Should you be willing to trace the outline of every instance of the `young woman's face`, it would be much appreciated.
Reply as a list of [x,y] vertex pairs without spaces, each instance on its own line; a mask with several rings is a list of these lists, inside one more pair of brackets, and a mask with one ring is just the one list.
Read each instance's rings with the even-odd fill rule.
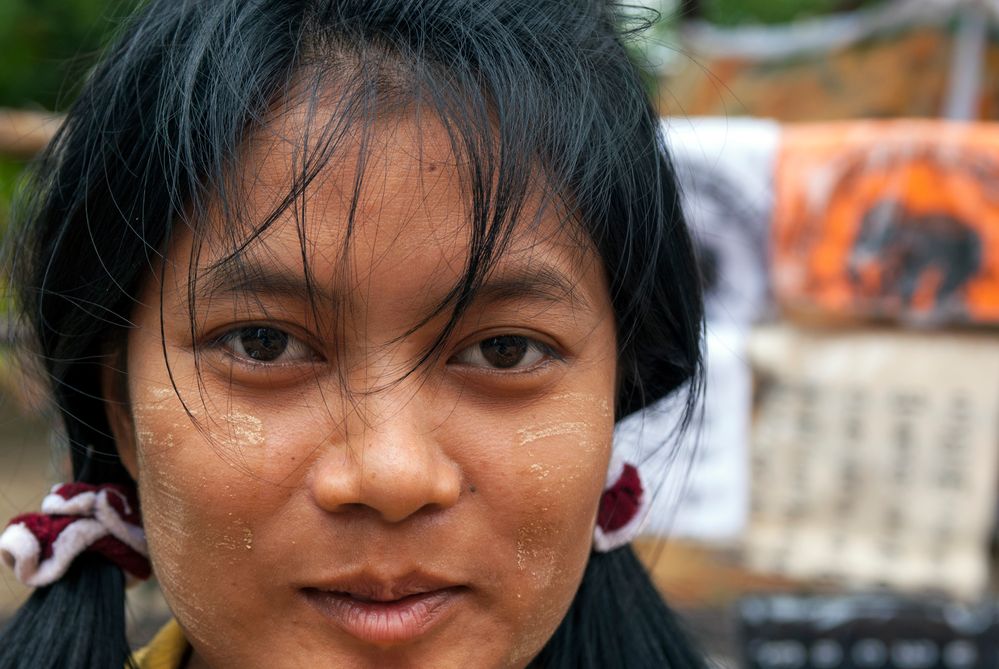
[[[363,186],[355,203],[356,155],[329,165],[309,187],[305,208],[291,207],[233,262],[230,222],[219,213],[207,215],[208,237],[192,261],[193,235],[180,227],[166,256],[163,275],[149,279],[127,341],[128,401],[111,414],[125,463],[137,478],[154,569],[168,602],[194,648],[192,667],[516,667],[526,665],[554,632],[579,587],[612,442],[616,337],[606,281],[595,253],[566,232],[555,211],[529,203],[510,242],[440,355],[408,375],[446,320],[446,313],[415,329],[460,279],[469,256],[468,205],[445,133],[437,124],[401,119],[380,126],[367,150]],[[287,192],[304,123],[293,114],[276,123],[248,150],[244,162],[244,212],[262,221]],[[352,206],[356,226],[344,246]],[[302,258],[311,270],[311,300]]]

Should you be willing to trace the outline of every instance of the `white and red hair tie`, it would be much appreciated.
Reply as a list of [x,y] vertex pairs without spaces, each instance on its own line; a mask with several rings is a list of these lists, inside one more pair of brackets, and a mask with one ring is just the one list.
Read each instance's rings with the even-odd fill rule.
[[33,587],[47,586],[60,579],[77,556],[85,552],[97,553],[123,569],[129,576],[138,579],[147,579],[151,572],[144,530],[141,525],[138,502],[134,490],[122,485],[110,484],[63,483],[55,485],[42,502],[42,512],[24,514],[14,517],[0,536],[0,556],[23,584]]
[[607,552],[626,545],[637,537],[648,516],[650,505],[648,496],[643,488],[638,468],[634,465],[623,460],[617,454],[612,452],[604,490],[600,502],[594,534],[594,550],[598,552]]

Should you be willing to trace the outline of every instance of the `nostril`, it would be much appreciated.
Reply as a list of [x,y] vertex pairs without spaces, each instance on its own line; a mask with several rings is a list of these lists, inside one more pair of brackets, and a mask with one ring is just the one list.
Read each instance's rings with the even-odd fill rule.
[[339,513],[354,514],[370,513],[372,509],[366,505],[359,503],[347,503],[339,505],[336,509],[331,509]]

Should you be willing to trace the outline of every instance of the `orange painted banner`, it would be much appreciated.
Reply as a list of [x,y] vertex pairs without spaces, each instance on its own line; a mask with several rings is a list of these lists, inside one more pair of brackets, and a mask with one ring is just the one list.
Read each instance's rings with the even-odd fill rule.
[[786,125],[776,165],[774,222],[772,234],[774,291],[779,304],[790,311],[837,317],[897,320],[920,324],[979,323],[999,324],[999,124],[909,120]]

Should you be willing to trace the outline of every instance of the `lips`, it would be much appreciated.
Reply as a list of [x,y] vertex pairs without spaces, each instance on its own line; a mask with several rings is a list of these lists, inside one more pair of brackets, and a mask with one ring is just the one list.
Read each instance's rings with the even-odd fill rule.
[[377,645],[394,645],[408,642],[428,633],[445,619],[468,594],[468,588],[420,575],[411,575],[400,579],[385,580],[365,577],[347,579],[319,587],[306,587],[301,590],[302,595],[312,607],[342,630],[361,641]]

